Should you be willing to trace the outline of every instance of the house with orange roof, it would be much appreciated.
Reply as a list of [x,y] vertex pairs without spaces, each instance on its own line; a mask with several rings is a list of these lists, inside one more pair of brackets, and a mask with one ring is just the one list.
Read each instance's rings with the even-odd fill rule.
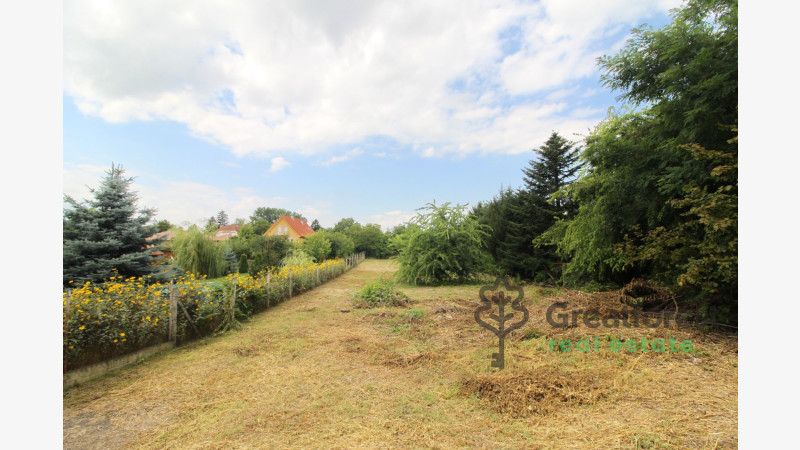
[[214,241],[223,241],[231,238],[238,235],[242,225],[237,223],[232,225],[226,225],[219,227],[214,236]]
[[263,235],[266,236],[286,236],[289,241],[293,241],[306,238],[308,236],[314,234],[314,231],[305,220],[285,215],[280,217],[279,217]]
[[[151,251],[151,255],[155,258],[160,259],[162,258],[170,260],[174,260],[174,255],[171,249],[171,242],[174,238],[176,234],[176,230],[169,230],[157,233],[147,238],[146,241],[150,242],[152,241],[161,242],[160,249],[155,249]],[[155,246],[151,244],[148,244],[144,247],[149,250]]]

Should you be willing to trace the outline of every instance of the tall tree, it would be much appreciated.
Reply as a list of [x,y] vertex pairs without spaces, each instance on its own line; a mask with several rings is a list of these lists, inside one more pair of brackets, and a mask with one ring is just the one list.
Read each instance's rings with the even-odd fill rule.
[[262,235],[269,229],[273,222],[269,222],[262,218],[257,218],[251,221],[249,225],[252,227],[252,232],[258,235]]
[[356,224],[348,230],[348,234],[354,243],[356,252],[366,252],[366,256],[371,257],[383,258],[388,256],[388,238],[381,230],[380,225],[376,224],[368,224],[362,227],[360,224]]
[[488,251],[492,255],[499,273],[539,282],[552,282],[560,280],[560,262],[554,245],[535,244],[534,241],[560,220],[571,217],[576,209],[574,201],[562,193],[563,189],[571,183],[580,167],[578,163],[578,150],[574,144],[554,132],[543,145],[533,150],[536,156],[523,171],[524,188],[515,191],[508,189],[503,190],[488,203],[479,205],[474,212],[481,222],[493,229],[486,241]]
[[735,237],[736,198],[735,167],[738,150],[731,128],[738,123],[738,2],[734,0],[691,0],[682,8],[674,12],[672,22],[661,29],[641,28],[633,30],[633,37],[618,54],[600,60],[607,86],[621,93],[620,98],[642,108],[612,115],[589,136],[582,157],[588,164],[587,174],[569,190],[580,205],[578,213],[567,225],[559,248],[564,257],[571,258],[566,274],[574,282],[596,281],[623,283],[634,277],[647,277],[694,289],[708,302],[727,305],[732,311],[736,304],[735,258],[738,241]]
[[117,274],[124,276],[140,276],[154,273],[156,268],[152,266],[153,259],[146,247],[150,242],[145,239],[155,233],[155,227],[147,225],[155,213],[154,209],[137,209],[138,196],[130,190],[133,178],[125,177],[122,167],[113,165],[97,189],[91,189],[94,200],[79,202],[65,195],[67,207],[64,211],[63,250],[63,283],[89,281],[98,282]]
[[565,139],[554,131],[545,144],[534,150],[538,158],[529,162],[529,167],[522,170],[524,174],[523,180],[527,191],[538,200],[545,200],[536,206],[550,212],[553,217],[566,218],[575,212],[575,205],[568,197],[553,196],[575,179],[576,172],[580,169],[580,164],[578,164],[579,154],[576,144]]
[[321,230],[314,234],[322,234],[330,243],[331,248],[330,250],[329,257],[338,257],[343,258],[352,255],[355,249],[355,245],[352,239],[345,233],[326,230]]
[[314,231],[318,231],[322,228],[318,220],[316,219],[312,222],[311,227]]
[[220,210],[217,214],[216,219],[216,223],[218,227],[220,227],[225,226],[229,224],[229,218],[227,214],[224,210]]
[[299,213],[281,208],[263,207],[258,207],[250,217],[251,222],[253,222],[260,218],[266,221],[271,225],[279,218],[284,215],[285,215],[301,219],[305,221],[308,220]]
[[358,223],[352,218],[343,218],[333,226],[333,231],[340,232],[346,232],[352,227]]

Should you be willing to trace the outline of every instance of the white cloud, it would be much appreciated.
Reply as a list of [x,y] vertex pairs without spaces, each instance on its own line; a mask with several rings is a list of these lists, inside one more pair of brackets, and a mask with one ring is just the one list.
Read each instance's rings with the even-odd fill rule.
[[346,161],[354,158],[364,153],[360,148],[354,148],[348,152],[343,155],[334,157],[331,158],[322,163],[323,166],[327,166],[338,163]]
[[640,19],[661,11],[680,5],[680,0],[641,1],[637,0],[601,0],[590,2],[583,0],[542,0],[540,14],[526,17],[522,26],[524,33],[521,50],[505,58],[501,64],[500,73],[506,87],[512,94],[522,94],[558,88],[566,83],[597,73],[597,58],[615,50],[616,45],[609,48],[598,48],[597,43],[602,38],[639,24]]
[[[227,191],[208,184],[192,182],[156,179],[146,175],[136,176],[131,186],[131,190],[138,194],[139,200],[137,204],[139,208],[157,208],[157,218],[169,220],[177,225],[186,222],[203,226],[208,219],[219,211],[224,209],[230,218],[248,218],[256,208],[264,206],[280,207],[290,209],[296,205],[294,200],[283,197],[265,197],[257,195],[249,188],[235,188]],[[89,165],[67,165],[64,169],[64,193],[78,200],[91,199],[91,194],[88,189],[98,187],[107,169]],[[135,176],[127,170],[125,176]]]
[[436,150],[432,147],[428,147],[421,152],[421,156],[425,158],[431,158],[435,156],[436,156]]
[[270,172],[276,172],[292,165],[287,160],[282,157],[275,157],[271,159]]
[[379,224],[383,231],[391,230],[394,226],[399,225],[408,221],[415,216],[416,213],[397,210],[374,215],[370,217],[369,223]]
[[[515,152],[527,150],[530,136],[594,124],[589,119],[576,123],[566,110],[551,107],[564,99],[557,91],[549,98],[550,104],[536,104],[524,99],[507,105],[508,96],[571,88],[580,79],[597,75],[595,58],[610,49],[597,47],[597,39],[638,23],[641,18],[679,4],[676,0],[608,0],[604,1],[548,0],[536,4],[512,0],[417,0],[406,2],[355,0],[333,3],[291,0],[266,2],[242,1],[231,7],[228,3],[204,0],[189,3],[145,0],[136,2],[100,2],[75,0],[64,4],[64,88],[82,112],[114,123],[135,120],[170,120],[185,124],[192,134],[230,149],[236,155],[274,157],[289,150],[302,154],[324,154],[331,146],[356,145],[369,136],[386,136],[402,144],[436,148],[436,153]],[[514,25],[520,28],[520,51],[504,56],[501,34]],[[538,117],[544,124],[515,122],[521,117]],[[510,129],[510,125],[537,128],[533,130]]]

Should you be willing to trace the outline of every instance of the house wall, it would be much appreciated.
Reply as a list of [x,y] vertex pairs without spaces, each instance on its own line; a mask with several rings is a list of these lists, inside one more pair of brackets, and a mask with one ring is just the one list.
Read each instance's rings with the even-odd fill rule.
[[[282,216],[265,232],[265,235],[272,236],[277,235],[284,236],[288,236],[291,240],[296,241],[301,237]],[[284,227],[285,226],[288,230],[288,234],[278,234],[279,226]]]

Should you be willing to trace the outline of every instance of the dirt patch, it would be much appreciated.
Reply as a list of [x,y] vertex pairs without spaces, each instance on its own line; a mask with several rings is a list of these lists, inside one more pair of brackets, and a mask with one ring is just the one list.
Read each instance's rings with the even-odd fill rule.
[[476,375],[462,381],[461,394],[468,396],[475,395],[483,402],[499,413],[508,415],[514,418],[549,414],[559,408],[595,403],[608,395],[607,386],[603,377],[580,372],[568,373],[556,367],[545,366],[520,373],[499,372],[488,375]]

